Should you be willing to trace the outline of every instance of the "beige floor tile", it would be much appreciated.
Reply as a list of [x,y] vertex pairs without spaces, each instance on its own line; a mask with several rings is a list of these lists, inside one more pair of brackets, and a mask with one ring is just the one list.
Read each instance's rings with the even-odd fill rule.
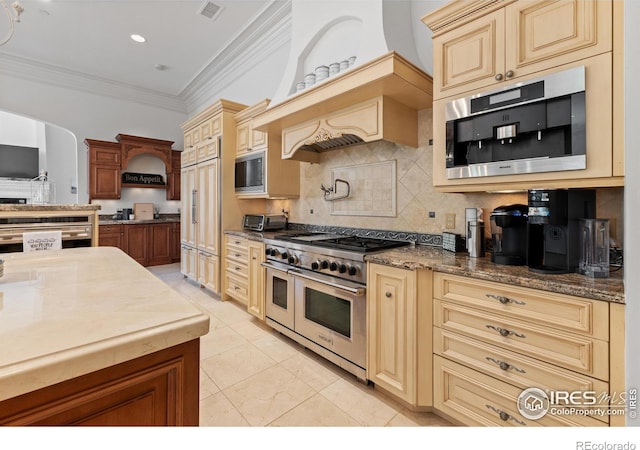
[[269,424],[269,426],[292,427],[300,426],[305,427],[318,427],[322,426],[337,427],[357,427],[362,425],[320,394],[316,394],[296,407]]
[[200,389],[200,394],[199,398],[201,400],[207,397],[220,391],[218,387],[204,371],[200,368],[200,383],[199,381]]
[[210,377],[219,388],[223,390],[228,387],[246,379],[275,365],[276,362],[251,344],[247,343],[205,359],[201,361],[201,367]]
[[248,426],[249,424],[225,396],[222,391],[204,398],[200,403],[200,426],[218,426],[223,427]]
[[233,329],[247,340],[251,342],[261,339],[268,336],[272,335],[273,331],[272,328],[259,321],[259,320],[254,318],[248,321],[244,321],[233,324]]
[[294,374],[298,378],[303,380],[317,391],[320,391],[341,378],[335,371],[329,369],[325,366],[306,354],[306,352],[300,352],[292,357],[282,361],[281,365]]
[[290,372],[278,364],[222,391],[232,403],[252,426],[263,426],[267,425],[280,416],[303,402],[312,396],[315,392],[311,387],[296,377]]
[[384,426],[396,415],[398,411],[389,406],[375,395],[371,386],[357,386],[342,379],[340,379],[319,392],[324,396],[356,420],[366,426]]
[[432,413],[423,412],[421,413],[408,410],[403,410],[397,414],[388,422],[387,426],[396,427],[419,427],[424,426],[428,427],[451,426],[453,425],[451,423]]
[[249,342],[231,328],[227,326],[214,329],[211,329],[207,335],[201,337],[200,352],[201,360],[224,352],[243,345],[245,345]]
[[276,333],[272,333],[257,340],[252,342],[254,345],[277,362],[281,362],[298,354],[302,349],[297,343],[287,338]]

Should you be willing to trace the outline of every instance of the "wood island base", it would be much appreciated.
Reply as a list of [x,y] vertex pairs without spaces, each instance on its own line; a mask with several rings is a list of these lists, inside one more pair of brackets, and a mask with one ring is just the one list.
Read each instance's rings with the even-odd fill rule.
[[0,402],[0,425],[39,425],[136,426],[199,426],[199,338],[144,356]]

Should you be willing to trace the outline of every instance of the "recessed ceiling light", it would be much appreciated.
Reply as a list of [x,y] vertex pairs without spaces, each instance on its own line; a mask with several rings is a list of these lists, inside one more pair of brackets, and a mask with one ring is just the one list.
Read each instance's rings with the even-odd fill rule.
[[146,42],[146,38],[138,34],[133,34],[129,37],[132,37],[130,38],[136,42],[141,43],[142,43]]
[[39,11],[41,15],[48,16],[50,15],[50,12],[44,9],[40,9]]
[[161,71],[165,71],[167,68],[168,67],[162,64],[155,64],[154,66],[156,70]]

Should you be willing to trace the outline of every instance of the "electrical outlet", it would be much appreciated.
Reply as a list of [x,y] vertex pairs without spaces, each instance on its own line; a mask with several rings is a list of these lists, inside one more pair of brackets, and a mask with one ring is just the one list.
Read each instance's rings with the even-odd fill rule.
[[449,213],[445,214],[445,228],[448,229],[454,229],[455,227],[455,214],[453,213]]

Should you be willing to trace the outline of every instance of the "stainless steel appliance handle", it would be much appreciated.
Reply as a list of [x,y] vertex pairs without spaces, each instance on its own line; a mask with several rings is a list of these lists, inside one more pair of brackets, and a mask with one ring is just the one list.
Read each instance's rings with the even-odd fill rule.
[[288,272],[300,278],[312,281],[322,284],[327,285],[332,287],[349,293],[355,296],[363,296],[366,292],[366,288],[362,287],[352,287],[341,284],[309,275],[296,269],[292,269]]

